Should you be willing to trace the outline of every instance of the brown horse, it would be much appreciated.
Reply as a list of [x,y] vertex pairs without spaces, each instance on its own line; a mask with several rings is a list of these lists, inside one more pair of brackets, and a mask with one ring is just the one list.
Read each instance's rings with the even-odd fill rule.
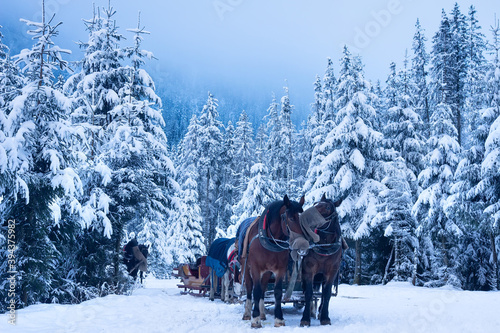
[[[252,318],[251,328],[262,328],[261,320],[265,319],[264,308],[264,296],[271,274],[274,274],[275,280],[274,294],[275,298],[275,327],[285,326],[281,305],[283,280],[286,273],[289,259],[289,250],[288,237],[290,229],[295,232],[302,233],[299,223],[299,214],[303,212],[304,196],[298,203],[291,200],[285,195],[284,200],[274,202],[268,205],[257,223],[250,227],[248,234],[248,254],[243,253],[240,264],[243,268],[247,297],[243,319],[248,320]],[[251,314],[252,295],[255,303]]]
[[343,243],[341,236],[341,231],[336,208],[341,204],[341,200],[334,202],[328,199],[323,195],[320,201],[314,204],[314,208],[325,218],[326,222],[323,226],[317,228],[316,232],[319,236],[319,242],[312,245],[312,250],[303,258],[302,273],[302,278],[303,290],[305,294],[305,304],[300,326],[310,326],[311,316],[311,303],[313,295],[313,282],[316,290],[321,284],[322,290],[321,303],[319,312],[320,325],[331,325],[328,311],[329,303],[332,293],[332,286],[339,273],[340,264],[342,259]]

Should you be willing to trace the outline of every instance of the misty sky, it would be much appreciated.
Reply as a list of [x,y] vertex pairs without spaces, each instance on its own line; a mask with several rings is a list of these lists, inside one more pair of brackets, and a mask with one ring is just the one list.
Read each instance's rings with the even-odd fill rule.
[[[222,101],[221,112],[240,113],[239,107],[264,113],[274,91],[281,98],[286,78],[292,103],[296,106],[295,119],[304,119],[309,112],[313,97],[313,84],[316,74],[323,76],[327,57],[332,57],[338,71],[342,46],[347,43],[353,52],[361,54],[368,79],[385,81],[391,60],[400,64],[406,48],[410,50],[415,22],[419,17],[429,42],[437,29],[443,8],[450,13],[455,0],[363,0],[359,1],[329,0],[168,0],[161,1],[144,0],[113,0],[112,5],[117,11],[116,19],[121,31],[128,39],[122,46],[131,44],[131,34],[124,29],[136,27],[138,11],[141,10],[141,25],[151,32],[142,46],[153,52],[158,59],[149,63],[148,68],[159,84],[169,80],[176,82],[174,86],[204,101],[209,90]],[[82,54],[74,42],[88,40],[81,18],[91,19],[93,1],[98,6],[107,6],[107,0],[46,0],[47,11],[56,13],[55,21],[63,21],[59,36],[55,41],[59,46],[73,50],[72,60],[80,59]],[[15,52],[32,45],[25,33],[26,27],[18,19],[41,20],[41,0],[0,0],[0,23],[3,27],[4,41]],[[494,13],[500,13],[500,0],[478,0],[474,1],[458,1],[463,13],[467,13],[469,5],[474,4],[485,34],[490,37],[488,29],[494,23]],[[224,110],[224,99],[230,99],[233,110]]]

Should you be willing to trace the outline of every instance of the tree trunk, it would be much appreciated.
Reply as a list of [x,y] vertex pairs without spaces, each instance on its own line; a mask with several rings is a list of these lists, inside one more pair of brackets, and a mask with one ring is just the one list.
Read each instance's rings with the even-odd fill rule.
[[396,237],[395,236],[394,251],[394,258],[395,274],[395,279],[396,281],[400,281],[401,272],[400,253],[400,248],[399,244],[400,242],[398,238]]
[[412,281],[412,285],[415,286],[416,284],[417,272],[417,268],[418,252],[416,246],[414,250],[413,264]]
[[397,239],[396,239],[392,250],[391,251],[390,256],[386,265],[385,270],[385,271],[382,283],[383,283],[384,286],[387,282],[387,279],[388,273],[390,266],[392,260],[393,254],[397,245]]
[[494,280],[493,282],[494,286],[492,286],[496,289],[498,289],[498,257],[495,242],[495,236],[493,230],[490,234],[490,239],[492,251],[493,261],[493,265],[494,273],[493,271],[494,276]]
[[359,285],[361,284],[361,239],[360,241],[359,239],[355,241],[355,268],[354,279],[353,283]]
[[449,271],[450,266],[449,265],[448,250],[446,244],[446,240],[444,235],[442,235],[441,238],[442,245],[443,251],[443,260],[445,268],[444,282],[447,283],[449,278]]

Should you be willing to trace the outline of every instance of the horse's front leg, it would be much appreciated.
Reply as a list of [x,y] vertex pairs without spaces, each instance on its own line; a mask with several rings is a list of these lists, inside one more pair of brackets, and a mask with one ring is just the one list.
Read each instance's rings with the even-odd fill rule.
[[244,279],[245,277],[245,286],[247,293],[247,298],[245,304],[245,309],[244,314],[242,319],[245,320],[249,320],[251,319],[252,301],[252,290],[253,284],[249,274],[247,273],[246,272]]
[[302,327],[306,326],[310,326],[311,320],[311,302],[313,294],[313,284],[312,279],[308,276],[303,276],[304,282],[304,286],[305,302],[303,314],[302,318],[300,322],[300,326]]
[[224,301],[225,302],[229,302],[231,297],[229,289],[230,287],[230,270],[228,269],[224,275],[223,280],[223,284],[222,286],[224,290],[224,296],[221,296]]
[[282,308],[281,301],[282,303],[283,283],[283,275],[276,277],[276,282],[274,291],[275,303],[275,308],[274,312],[275,318],[275,325],[273,326],[278,327],[285,326],[285,322],[283,316]]
[[331,297],[332,293],[332,287],[333,283],[332,281],[328,281],[323,284],[322,292],[322,296],[320,310],[320,324],[323,325],[331,325],[331,321],[329,317],[329,310],[328,310]]
[[221,301],[225,302],[226,300],[226,288],[225,290],[226,282],[226,277],[227,271],[226,271],[221,279],[220,278],[221,284]]
[[251,326],[253,328],[260,328],[262,327],[260,315],[260,303],[262,299],[262,288],[260,278],[258,281],[254,280],[253,287],[253,293],[254,305],[252,313],[252,317]]
[[210,292],[209,297],[210,301],[214,301],[215,297],[216,287],[217,289],[216,276],[214,280],[215,273],[211,267],[209,268],[210,286]]

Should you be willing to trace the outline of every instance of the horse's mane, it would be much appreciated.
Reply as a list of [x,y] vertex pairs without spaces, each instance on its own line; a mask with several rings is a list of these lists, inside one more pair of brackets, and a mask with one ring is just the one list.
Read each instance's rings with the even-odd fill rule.
[[[267,213],[269,217],[275,216],[279,216],[281,207],[285,204],[283,200],[278,200],[271,203],[266,207],[265,212],[268,212]],[[300,213],[303,212],[302,206],[300,206],[297,202],[290,200],[290,205],[288,208],[292,214],[296,213]]]
[[284,201],[280,200],[270,203],[267,207],[266,206],[265,213],[267,212],[268,217],[277,216],[275,215],[279,216],[281,207],[284,205]]

